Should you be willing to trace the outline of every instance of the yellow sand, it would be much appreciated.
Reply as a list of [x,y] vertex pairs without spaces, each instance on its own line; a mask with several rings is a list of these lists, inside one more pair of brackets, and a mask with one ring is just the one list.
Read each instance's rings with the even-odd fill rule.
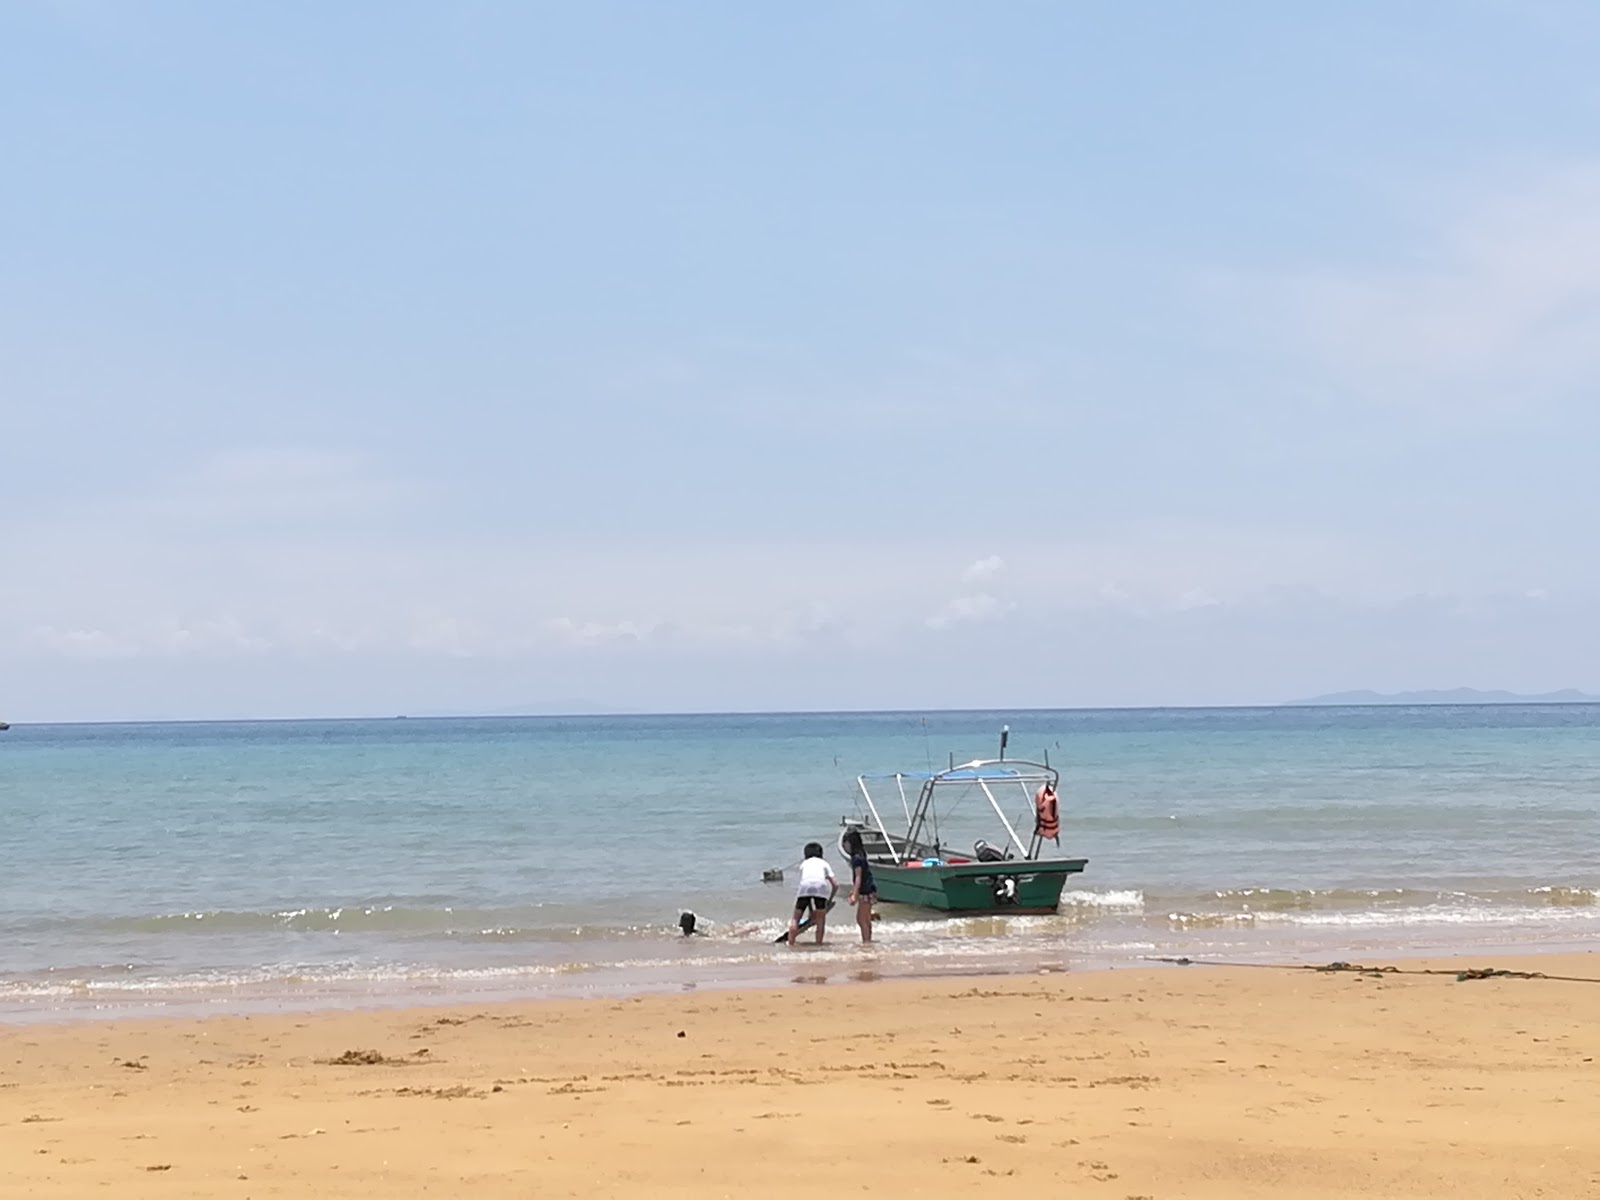
[[[1600,1193],[1600,984],[1189,967],[987,979],[953,979],[382,1012],[0,1027],[0,1196],[15,1197],[695,1197],[802,1197],[830,1195],[1097,1197],[1580,1197]],[[1499,966],[1600,978],[1600,955],[1499,960]],[[330,1063],[352,1049],[384,1056],[368,1066]]]

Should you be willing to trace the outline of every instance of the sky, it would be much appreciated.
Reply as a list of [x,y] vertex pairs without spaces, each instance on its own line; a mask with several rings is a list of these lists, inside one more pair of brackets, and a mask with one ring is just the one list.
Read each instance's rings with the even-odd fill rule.
[[0,20],[0,720],[103,720],[566,711],[672,711],[1274,703],[1346,688],[1600,689],[1600,404],[1600,9],[1559,0],[1177,5],[854,3],[209,3],[13,0]]

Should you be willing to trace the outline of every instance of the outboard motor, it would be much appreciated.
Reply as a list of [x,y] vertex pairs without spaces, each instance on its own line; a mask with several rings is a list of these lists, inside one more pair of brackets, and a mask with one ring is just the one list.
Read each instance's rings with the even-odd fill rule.
[[974,845],[974,855],[979,862],[990,862],[1003,861],[1005,857],[1003,853],[990,845],[985,840],[979,839]]
[[1008,876],[996,879],[993,889],[993,897],[997,905],[1013,905],[1017,903],[1017,884],[1015,878]]

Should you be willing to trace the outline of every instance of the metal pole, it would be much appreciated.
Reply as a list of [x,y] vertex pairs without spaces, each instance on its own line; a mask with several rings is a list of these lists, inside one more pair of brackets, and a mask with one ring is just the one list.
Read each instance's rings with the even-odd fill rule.
[[985,781],[980,779],[979,784],[999,819],[1007,830],[1011,840],[1017,847],[1019,851],[1026,853],[1023,843],[1004,814],[1002,809]]
[[920,790],[918,804],[908,828],[907,841],[905,849],[908,854],[922,845],[918,840],[927,823],[928,814],[932,804],[932,795],[936,780],[931,777]]
[[[1029,860],[1039,858],[1042,848],[1042,838],[1038,831],[1037,820],[1038,822],[1037,808],[1034,798],[1029,792],[1026,784],[1022,784],[1021,788],[1030,805],[1034,808],[1035,824],[1035,829],[1030,839],[1028,854]],[[1045,747],[1043,754],[1043,764],[1048,772],[1051,768],[1049,760],[1049,748]]]
[[895,849],[892,839],[887,830],[865,785],[864,780],[858,777],[858,787],[871,813],[891,852],[898,861],[901,856]]

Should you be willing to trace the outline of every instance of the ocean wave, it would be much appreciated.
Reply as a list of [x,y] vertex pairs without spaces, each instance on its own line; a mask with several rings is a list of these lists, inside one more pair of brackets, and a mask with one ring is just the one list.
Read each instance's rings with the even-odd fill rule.
[[1266,886],[1223,889],[1211,893],[1209,899],[1225,906],[1246,911],[1329,909],[1374,906],[1409,905],[1435,903],[1451,893],[1404,888],[1340,889],[1290,888]]
[[40,920],[29,923],[28,928],[86,934],[175,936],[244,935],[255,933],[341,934],[355,933],[446,937],[453,939],[571,941],[600,936],[623,936],[655,932],[666,927],[620,923],[568,922],[537,904],[509,908],[419,907],[385,904],[355,904],[329,907],[301,907],[266,910],[211,910],[142,915]]
[[1296,927],[1303,928],[1382,928],[1456,926],[1512,927],[1555,922],[1581,922],[1600,921],[1600,913],[1582,911],[1585,906],[1564,906],[1553,909],[1503,905],[1433,905],[1408,908],[1305,911],[1272,910],[1236,912],[1170,911],[1165,918],[1172,928],[1188,931],[1227,928]]
[[1600,899],[1600,892],[1593,888],[1558,885],[1530,888],[1526,893],[1537,904],[1556,906],[1594,906]]
[[1134,912],[1143,912],[1145,905],[1145,894],[1137,889],[1116,889],[1101,891],[1068,889],[1061,892],[1060,903],[1062,908],[1084,908]]
[[1302,888],[1262,885],[1188,893],[1159,893],[1148,898],[1153,909],[1229,915],[1312,912],[1380,911],[1436,908],[1443,906],[1506,908],[1593,906],[1600,902],[1596,889],[1565,883],[1523,888],[1485,888],[1461,889],[1405,887],[1359,888]]

